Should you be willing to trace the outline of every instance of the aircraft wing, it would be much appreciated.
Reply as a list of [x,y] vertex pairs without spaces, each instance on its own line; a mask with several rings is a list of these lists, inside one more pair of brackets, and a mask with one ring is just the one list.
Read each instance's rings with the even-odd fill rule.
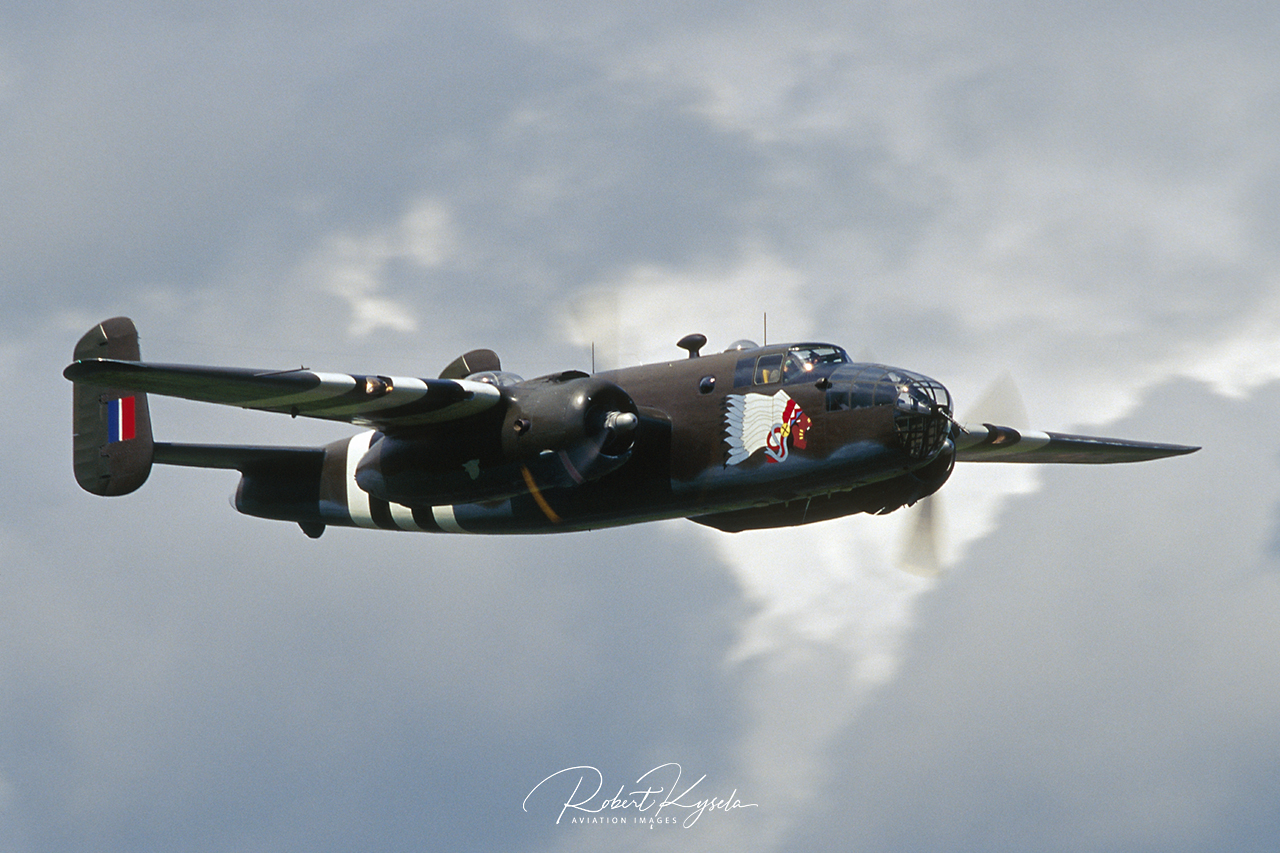
[[1187,454],[1196,451],[1199,447],[1024,430],[990,424],[964,424],[955,442],[958,461],[1093,464],[1134,462]]
[[304,369],[280,371],[160,364],[113,359],[80,359],[65,368],[64,376],[74,382],[308,417],[339,421],[383,429],[418,426],[460,419],[483,411],[500,401],[500,392],[494,385],[461,379],[431,379],[315,372]]

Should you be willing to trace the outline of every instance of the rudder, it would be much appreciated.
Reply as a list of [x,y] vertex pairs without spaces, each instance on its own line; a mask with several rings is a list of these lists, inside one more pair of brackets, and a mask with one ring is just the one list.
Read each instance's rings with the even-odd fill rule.
[[[73,464],[76,480],[82,488],[95,495],[116,496],[128,494],[140,487],[149,476],[154,456],[154,446],[146,394],[76,382],[73,386]],[[76,361],[103,358],[140,361],[140,350],[137,331],[132,321],[124,317],[116,317],[102,322],[85,334],[76,345],[73,356]]]

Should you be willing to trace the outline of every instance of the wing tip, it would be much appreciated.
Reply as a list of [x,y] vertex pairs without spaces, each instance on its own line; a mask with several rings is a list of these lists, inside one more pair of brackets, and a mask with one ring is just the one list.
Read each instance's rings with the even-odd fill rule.
[[1049,433],[1050,441],[1045,450],[1052,451],[1059,447],[1068,452],[1078,449],[1082,454],[1091,457],[1087,460],[1101,463],[1146,461],[1187,455],[1199,451],[1203,447],[1168,443],[1150,442]]

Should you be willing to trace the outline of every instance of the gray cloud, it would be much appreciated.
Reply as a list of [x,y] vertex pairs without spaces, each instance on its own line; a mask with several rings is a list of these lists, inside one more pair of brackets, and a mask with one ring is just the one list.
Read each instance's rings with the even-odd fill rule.
[[1190,384],[1160,388],[1139,417],[1116,426],[1132,432],[1152,417],[1179,415],[1184,430],[1206,441],[1206,451],[1175,464],[1103,472],[1064,470],[1044,474],[1044,492],[1012,502],[994,535],[972,549],[949,580],[923,600],[918,627],[900,673],[829,754],[838,771],[794,848],[830,833],[847,837],[855,849],[917,849],[944,844],[995,849],[1196,849],[1224,843],[1250,849],[1275,836],[1274,787],[1267,767],[1278,735],[1274,729],[1276,666],[1265,650],[1274,644],[1275,562],[1259,535],[1278,498],[1270,477],[1250,477],[1245,448],[1266,446],[1265,414],[1276,404],[1275,385],[1249,403],[1230,404]]

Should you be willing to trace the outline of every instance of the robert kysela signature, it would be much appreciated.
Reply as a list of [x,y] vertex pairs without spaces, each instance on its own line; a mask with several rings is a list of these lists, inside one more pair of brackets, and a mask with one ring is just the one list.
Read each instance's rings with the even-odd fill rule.
[[[633,789],[628,791],[626,785],[621,785],[612,797],[600,797],[604,786],[604,775],[594,766],[580,765],[559,770],[545,778],[531,789],[525,798],[522,807],[527,813],[530,799],[545,786],[544,795],[559,784],[567,788],[572,780],[572,790],[564,801],[556,821],[558,825],[570,811],[596,815],[608,811],[622,810],[624,823],[627,813],[633,813],[637,822],[648,822],[646,818],[659,818],[665,809],[677,810],[684,814],[683,827],[692,827],[707,811],[729,811],[747,808],[758,808],[758,804],[741,802],[736,788],[726,797],[701,797],[693,791],[706,779],[706,773],[686,788],[680,790],[682,769],[679,763],[669,762],[651,769],[638,778]],[[576,822],[579,818],[573,814],[570,819]]]

